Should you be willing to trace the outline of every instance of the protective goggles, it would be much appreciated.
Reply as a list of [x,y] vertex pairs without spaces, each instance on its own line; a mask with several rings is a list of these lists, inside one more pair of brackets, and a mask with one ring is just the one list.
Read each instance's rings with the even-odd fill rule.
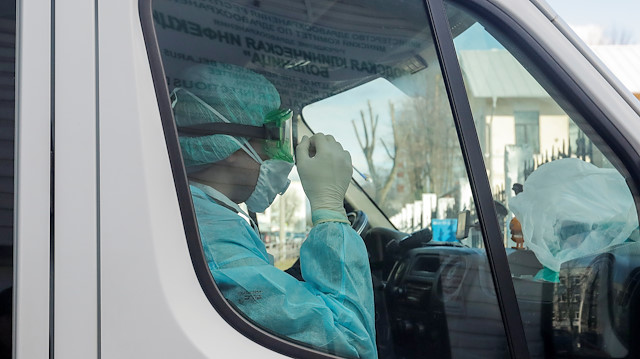
[[[183,102],[182,107],[187,105],[196,107],[189,110],[188,114],[198,115],[209,122],[187,126],[178,126],[178,132],[185,135],[194,136],[227,135],[237,137],[254,138],[264,140],[264,151],[269,158],[281,160],[294,163],[294,150],[295,146],[293,112],[289,109],[277,109],[266,114],[263,126],[257,126],[232,123],[219,112],[188,90],[177,88],[171,93],[171,104],[174,111],[179,102]],[[211,114],[224,122],[210,122]],[[190,101],[184,101],[186,95]]]

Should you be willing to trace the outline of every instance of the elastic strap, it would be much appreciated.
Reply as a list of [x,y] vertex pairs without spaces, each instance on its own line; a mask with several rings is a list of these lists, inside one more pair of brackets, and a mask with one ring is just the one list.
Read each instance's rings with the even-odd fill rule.
[[[172,109],[177,102],[177,92],[182,91],[193,98],[204,107],[209,110],[217,116],[225,123],[232,123],[218,111],[205,102],[197,96],[191,92],[183,88],[178,88],[173,89],[172,93],[175,98],[172,102]],[[254,159],[257,163],[262,164],[263,162],[262,160],[250,144],[246,143],[246,144],[241,143],[238,139],[230,135],[226,135],[240,146],[248,155]]]
[[257,223],[257,218],[254,213],[255,219],[241,209],[238,204],[232,201],[227,197],[225,195],[209,186],[193,181],[189,181],[189,184],[200,189],[217,202],[221,205],[236,212],[244,217],[249,220],[251,226],[258,235],[260,237],[259,229]]

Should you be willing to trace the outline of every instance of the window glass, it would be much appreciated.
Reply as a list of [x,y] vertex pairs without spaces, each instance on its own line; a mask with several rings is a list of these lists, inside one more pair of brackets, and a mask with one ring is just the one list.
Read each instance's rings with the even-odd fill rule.
[[[387,313],[377,328],[380,333],[385,333],[385,325],[390,328],[390,337],[378,336],[381,357],[465,357],[469,356],[502,357],[507,353],[507,346],[480,230],[475,213],[475,207],[439,65],[435,57],[430,57],[426,68],[398,79],[377,79],[350,90],[306,106],[303,110],[304,120],[315,130],[333,134],[352,155],[355,180],[389,218],[396,228],[412,235],[404,240],[386,242],[386,256],[397,264],[390,272],[378,271],[380,278],[387,278],[385,300],[387,307],[377,311]],[[456,238],[459,213],[473,213],[474,219],[468,222],[468,237]],[[372,268],[380,267],[380,263],[372,262]]]
[[[348,357],[382,358],[461,357],[505,357],[508,349],[468,177],[423,2],[418,0],[398,3],[379,1],[352,3],[337,2],[291,1],[241,3],[155,0],[153,16],[204,253],[214,279],[227,301],[254,323],[283,338],[323,351]],[[325,151],[318,142],[294,163],[287,156],[288,142],[275,143],[271,135],[281,139],[291,117],[293,138],[305,146],[304,134],[317,141],[331,134],[351,156],[351,166],[340,167],[342,155],[320,166],[307,165]],[[317,195],[316,188],[341,188],[348,185],[347,196]],[[290,185],[283,196],[256,195],[258,188],[274,195],[286,186],[281,174],[289,173]],[[326,186],[344,170],[347,174],[345,183]],[[463,229],[457,227],[460,214],[470,214]],[[456,237],[456,233],[468,233],[467,237]],[[349,227],[365,229],[358,233]],[[345,212],[351,212],[349,224]]]
[[262,213],[256,213],[260,232],[268,253],[274,256],[274,264],[278,269],[286,270],[294,264],[299,256],[300,248],[308,232],[312,227],[309,203],[304,193],[299,176],[294,168],[289,176],[290,184],[285,193],[277,196],[272,204]]
[[539,113],[536,111],[514,111],[514,122],[516,138],[514,143],[518,146],[530,146],[535,154],[540,153],[539,137],[540,139],[539,122]]
[[589,121],[602,120],[581,112],[570,104],[565,95],[556,89],[524,51],[488,22],[454,4],[449,4],[447,10],[450,16],[457,14],[456,20],[451,22],[452,30],[457,36],[454,40],[478,133],[482,134],[482,147],[495,197],[500,204],[496,209],[505,213],[502,232],[531,357],[590,358],[627,358],[640,356],[637,343],[632,340],[640,334],[638,325],[628,316],[640,309],[638,273],[640,269],[637,208],[623,168],[612,150],[589,125]]
[[15,64],[16,22],[15,1],[5,1],[0,4],[0,156],[0,357],[10,358],[12,354],[12,300],[13,278],[13,246],[14,242],[13,227],[14,205],[14,147],[15,125]]

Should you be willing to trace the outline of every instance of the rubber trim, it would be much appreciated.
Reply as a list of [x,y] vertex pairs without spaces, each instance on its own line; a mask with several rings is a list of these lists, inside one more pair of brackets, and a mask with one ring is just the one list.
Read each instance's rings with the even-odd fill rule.
[[[56,0],[52,0],[50,10],[50,39],[51,43],[50,52],[50,119],[51,123],[50,128],[50,221],[50,255],[49,259],[50,263],[49,294],[50,298],[49,313],[49,359],[54,359],[55,333],[55,252],[55,168],[55,109],[56,100],[55,95],[55,32],[55,18]],[[14,348],[14,358],[15,356],[15,346]]]
[[96,135],[95,139],[96,147],[96,233],[96,272],[97,294],[97,316],[96,320],[97,326],[96,338],[97,350],[96,359],[102,359],[102,347],[101,343],[102,333],[102,300],[102,295],[101,244],[102,240],[101,235],[101,198],[100,194],[101,182],[101,173],[100,150],[101,146],[100,139],[100,123],[101,119],[100,114],[100,51],[99,16],[99,0],[94,0],[94,15],[95,71],[95,89]]
[[207,264],[197,228],[196,218],[182,156],[179,145],[177,131],[170,103],[169,93],[152,17],[152,0],[140,0],[138,4],[139,14],[153,81],[162,123],[171,167],[173,175],[188,246],[195,272],[205,295],[220,316],[236,330],[251,340],[273,351],[292,357],[319,358],[338,358],[340,357],[324,353],[280,337],[254,324],[226,300],[217,286]]

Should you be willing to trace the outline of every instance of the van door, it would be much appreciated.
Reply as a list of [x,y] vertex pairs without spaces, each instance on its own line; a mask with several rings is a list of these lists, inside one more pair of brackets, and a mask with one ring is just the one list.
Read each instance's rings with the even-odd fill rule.
[[[50,353],[49,341],[51,332],[51,267],[52,189],[52,122],[53,118],[52,85],[51,5],[46,1],[24,2],[2,2],[3,14],[13,14],[16,20],[15,53],[15,155],[13,164],[15,187],[13,232],[14,280],[13,314],[14,352],[16,357],[48,358]],[[9,70],[2,81],[8,81],[6,91],[10,93],[13,76]],[[10,30],[5,44],[13,44]],[[13,110],[7,109],[7,114],[13,114]]]

